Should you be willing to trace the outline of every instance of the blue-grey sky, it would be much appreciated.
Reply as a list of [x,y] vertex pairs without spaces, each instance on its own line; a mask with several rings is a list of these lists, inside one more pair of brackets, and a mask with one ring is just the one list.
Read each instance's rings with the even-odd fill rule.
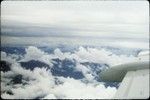
[[99,45],[103,44],[110,45],[136,47],[135,43],[136,44],[141,44],[141,48],[148,48],[149,41],[149,5],[148,1],[3,1],[1,4],[1,13],[2,41],[2,45],[12,44],[15,45],[19,44],[20,45],[39,45],[64,44],[70,43],[75,44],[88,44]]

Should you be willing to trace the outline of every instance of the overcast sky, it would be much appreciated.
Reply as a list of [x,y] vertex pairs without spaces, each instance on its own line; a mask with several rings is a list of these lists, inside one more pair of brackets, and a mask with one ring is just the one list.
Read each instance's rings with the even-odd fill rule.
[[[2,44],[9,44],[13,43],[15,44],[19,43],[24,44],[29,44],[26,42],[27,36],[30,41],[34,41],[30,44],[36,44],[33,42],[43,43],[43,40],[48,43],[55,42],[56,39],[58,42],[62,42],[67,39],[69,39],[65,37],[77,37],[75,38],[84,37],[91,37],[108,40],[112,42],[111,40],[122,39],[135,40],[135,42],[143,42],[148,44],[149,34],[149,3],[146,1],[3,1],[1,4],[1,14],[2,36]],[[62,41],[59,41],[61,37]],[[122,40],[126,43],[127,41]]]

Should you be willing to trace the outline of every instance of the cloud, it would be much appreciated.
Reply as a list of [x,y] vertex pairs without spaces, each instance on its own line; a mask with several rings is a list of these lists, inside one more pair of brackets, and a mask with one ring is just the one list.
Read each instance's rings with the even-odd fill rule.
[[101,50],[93,48],[88,48],[86,49],[82,47],[81,48],[80,46],[79,51],[75,52],[75,53],[79,58],[89,62],[102,63],[106,63],[110,65],[110,66],[119,64],[124,63],[126,63],[134,60],[137,59],[133,56],[132,55],[128,57],[127,55],[123,55],[117,56],[119,55],[114,54],[111,52],[104,49],[99,49]]
[[24,59],[23,59],[19,61],[24,61],[37,60],[47,63],[49,66],[52,66],[51,60],[51,56],[37,48],[33,46],[29,46],[29,47],[25,49],[26,55],[25,53]]
[[[54,84],[54,80],[50,72],[47,70],[43,68],[41,68],[41,69],[37,67],[38,68],[36,68],[32,71],[24,69],[17,63],[13,64],[12,64],[11,68],[12,70],[10,71],[14,73],[10,76],[8,76],[8,74],[7,75],[7,78],[6,76],[5,80],[9,79],[10,80],[12,79],[8,77],[10,77],[12,77],[16,75],[22,75],[23,77],[22,81],[23,80],[28,83],[25,85],[23,85],[23,83],[19,85],[15,84],[11,84],[11,83],[9,84],[11,88],[7,89],[9,91],[11,90],[13,94],[14,95],[10,95],[5,93],[1,95],[1,97],[7,99],[5,98],[10,99],[17,98],[19,99],[28,98],[32,99],[31,98],[41,97],[42,95],[42,97],[48,94],[50,90]],[[5,89],[6,91],[7,83],[3,81],[2,82],[4,87],[0,90],[4,90],[2,91],[3,93]],[[2,76],[3,78],[4,76],[3,74],[4,74],[8,73],[9,73],[11,72],[9,72],[2,73]]]
[[[115,45],[122,41],[122,38],[127,38],[126,41],[130,41],[127,39],[129,38],[136,41],[140,38],[143,38],[148,41],[149,33],[149,6],[147,1],[140,1],[136,2],[130,1],[124,1],[120,2],[116,1],[111,1],[107,2],[103,1],[94,1],[90,2],[86,1],[60,2],[54,1],[45,1],[40,2],[28,1],[23,3],[18,1],[3,1],[2,4],[1,17],[2,21],[2,44],[9,45],[36,45],[51,44],[49,45],[56,44],[60,44],[58,43],[65,44],[72,43],[72,44],[81,42],[81,44],[103,45],[107,41],[108,43],[110,39],[113,40],[112,43],[117,40],[112,38],[120,38]],[[83,40],[81,37],[85,38],[90,37],[90,41],[85,39]],[[94,40],[95,39],[91,37],[98,37],[98,39]],[[80,39],[76,37],[80,37]],[[38,7],[38,12],[37,10]]]
[[[1,94],[1,97],[7,99],[28,99],[26,98],[30,99],[39,97],[47,98],[49,99],[56,98],[60,99],[65,98],[71,99],[76,98],[111,98],[114,94],[116,92],[116,88],[105,88],[104,84],[98,83],[96,86],[95,83],[86,84],[80,81],[81,80],[76,80],[71,78],[57,77],[57,79],[64,83],[59,85],[55,84],[54,80],[54,76],[51,75],[50,71],[48,71],[45,69],[36,68],[32,71],[24,69],[18,64],[16,63],[17,64],[13,64],[12,67],[14,69],[10,70],[14,73],[13,75],[14,76],[18,74],[19,74],[23,75],[23,79],[28,83],[27,85],[19,84],[21,85],[16,85],[10,84],[10,85],[9,89],[6,89],[7,84],[3,82],[5,81],[2,81],[3,85],[1,86],[3,86],[1,90],[3,90],[2,92],[6,90],[10,91],[11,90],[13,94],[13,95],[8,94],[5,92]],[[6,73],[8,73],[7,71]],[[65,93],[64,91],[65,89]]]
[[43,52],[35,47],[31,46],[26,49],[25,50],[26,52],[25,59],[31,60],[32,59],[37,59],[42,58],[40,57],[44,55],[44,52]]
[[[61,99],[76,99],[74,98],[83,99],[110,99],[113,97],[117,90],[115,87],[105,87],[103,82],[98,82],[100,81],[95,80],[95,75],[89,66],[80,64],[82,63],[89,62],[101,64],[101,66],[103,66],[102,64],[105,63],[111,66],[114,65],[128,62],[136,60],[136,57],[132,56],[122,55],[117,55],[112,52],[105,50],[107,49],[103,49],[89,48],[79,47],[79,49],[72,52],[62,52],[59,48],[55,49],[53,53],[47,53],[40,49],[36,47],[31,46],[25,49],[26,53],[22,56],[21,60],[15,60],[10,53],[9,55],[4,52],[1,52],[2,56],[1,57],[3,60],[8,61],[11,63],[11,67],[10,65],[11,70],[7,72],[2,72],[1,70],[1,97],[7,99],[11,98],[12,99],[32,99],[36,98]],[[53,63],[52,60],[57,58],[61,60],[67,59],[72,60],[74,59],[76,61],[76,65],[74,69],[75,71],[77,70],[81,72],[82,72],[85,77],[82,79],[76,79],[68,77],[57,76],[53,76],[51,72],[51,69],[42,68],[38,68],[38,66],[31,71],[31,70],[24,69],[19,63],[19,61],[23,61],[38,60],[51,65]],[[22,75],[22,83],[16,84],[12,83],[12,79],[18,75]],[[88,82],[84,82],[85,79]],[[50,67],[54,67],[56,66],[52,66]],[[58,82],[55,81],[57,80]],[[10,93],[7,92],[9,91]]]
[[66,78],[62,80],[65,81],[64,84],[60,85],[55,88],[54,93],[56,93],[55,95],[59,98],[64,97],[62,98],[69,99],[67,98],[72,99],[97,99],[112,98],[116,91],[116,88],[105,88],[105,86],[104,85],[100,83],[96,84],[92,83],[87,84],[83,83],[79,80],[77,80],[70,78]]
[[[85,23],[82,24],[88,24],[85,22],[91,21],[100,23],[101,22],[111,22],[140,23],[147,22],[148,20],[148,10],[148,2],[146,1],[140,1],[136,2],[130,1],[124,1],[120,2],[116,1],[111,1],[107,2],[103,1],[93,1],[91,2],[85,1],[61,2],[50,1],[38,2],[30,1],[22,3],[23,2],[15,1],[6,1],[2,2],[2,18],[5,19],[17,20],[19,21],[31,23],[50,24],[66,24],[62,22],[70,23],[81,22],[81,21]],[[37,7],[39,8],[38,13],[37,11]],[[138,11],[138,13],[135,12]]]
[[76,65],[76,70],[81,71],[86,79],[89,81],[93,81],[94,80],[94,76],[92,74],[91,70],[86,66],[79,64]]
[[54,94],[48,94],[47,96],[42,99],[57,99]]
[[[76,65],[74,69],[75,71],[79,71],[83,73],[84,77],[89,81],[93,81],[95,76],[93,76],[94,72],[90,70],[92,69],[91,68],[87,66],[80,64],[86,62],[90,62],[94,63],[101,64],[102,67],[106,67],[105,64],[109,65],[110,67],[113,66],[120,64],[125,63],[131,62],[137,60],[137,58],[131,55],[130,56],[124,55],[118,55],[114,54],[111,52],[104,49],[89,48],[79,47],[79,49],[78,50],[73,52],[74,53],[68,52],[64,52],[64,53],[59,49],[58,48],[54,50],[54,52],[50,54],[46,53],[38,48],[36,47],[31,46],[27,48],[26,49],[26,54],[25,54],[23,59],[19,60],[22,61],[24,61],[37,60],[45,63],[49,65],[51,68],[56,66],[53,66],[53,63],[56,63],[51,59],[58,59],[63,60],[67,59],[71,60],[75,60]],[[105,65],[102,65],[103,64]]]
[[52,59],[60,58],[58,59],[63,60],[67,58],[68,59],[74,59],[78,62],[90,62],[101,63],[99,64],[104,63],[106,63],[112,66],[113,65],[124,63],[131,62],[135,60],[137,60],[135,59],[137,58],[132,55],[129,56],[125,55],[117,55],[109,51],[102,48],[103,49],[89,48],[91,47],[85,48],[81,46],[80,46],[78,50],[73,52],[74,53],[69,52],[65,52],[63,53],[59,48],[55,49],[53,54],[50,54],[46,53],[38,48],[33,46],[28,46],[30,47],[26,48],[26,54],[25,54],[23,59],[20,61],[23,61],[38,60],[44,62],[50,65],[52,65]]
[[[87,36],[78,36],[80,37],[72,36],[61,36],[41,37],[24,37],[6,36],[2,36],[1,38],[2,46],[32,46],[39,46],[37,47],[44,46],[49,46],[56,47],[60,45],[69,46],[71,47],[76,46],[98,46],[96,47],[105,46],[109,46],[117,48],[124,48],[147,49],[149,48],[149,34],[134,34],[130,36],[130,35],[121,34],[122,37],[118,37],[116,36],[120,36],[119,32],[117,35],[111,34],[112,35],[117,37],[106,36],[102,37],[95,36],[97,37]],[[143,44],[141,45],[134,45],[135,43],[138,44]]]
[[20,56],[21,55],[11,54],[6,54],[5,52],[1,51],[1,60],[7,61],[11,63],[15,63],[16,61]]

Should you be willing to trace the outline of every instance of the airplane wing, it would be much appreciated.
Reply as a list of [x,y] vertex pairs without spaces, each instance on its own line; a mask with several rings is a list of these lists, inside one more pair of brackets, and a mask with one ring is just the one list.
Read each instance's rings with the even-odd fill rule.
[[149,97],[149,70],[145,69],[143,70],[131,71],[127,72],[127,73],[124,78],[114,98],[117,99],[117,98],[124,99],[148,99]]
[[[149,59],[145,60],[145,56],[144,55],[144,60],[142,60],[130,63],[126,64],[122,64],[117,66],[112,67],[109,69],[100,73],[100,76],[103,81],[112,82],[121,82],[121,83],[117,92],[114,98],[115,99],[148,99],[150,97],[149,84]],[[149,58],[149,55],[148,56]]]

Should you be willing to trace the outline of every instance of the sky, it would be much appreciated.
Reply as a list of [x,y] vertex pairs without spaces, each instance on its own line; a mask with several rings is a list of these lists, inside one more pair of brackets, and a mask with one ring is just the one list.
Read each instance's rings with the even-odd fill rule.
[[84,44],[99,45],[103,44],[108,45],[130,47],[135,48],[138,46],[134,44],[140,44],[141,48],[148,48],[149,42],[149,3],[146,1],[3,1],[1,4],[1,17],[2,45],[47,45],[54,44],[52,45],[61,44],[69,44],[67,43],[83,45]]

